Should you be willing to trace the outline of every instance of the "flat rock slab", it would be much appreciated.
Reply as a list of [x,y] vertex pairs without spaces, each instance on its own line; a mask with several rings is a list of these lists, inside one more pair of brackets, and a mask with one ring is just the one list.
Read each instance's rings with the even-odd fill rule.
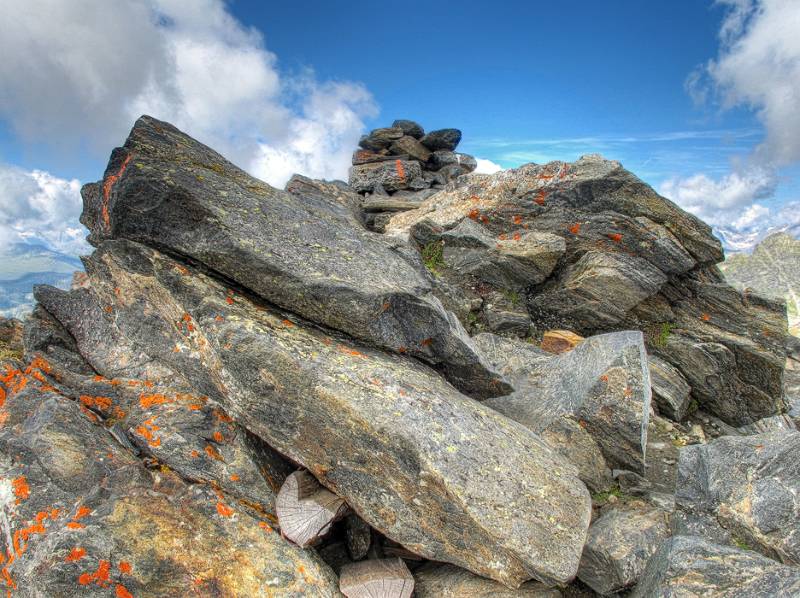
[[517,390],[513,394],[488,400],[484,403],[540,434],[559,419],[566,416],[574,419],[594,438],[611,467],[643,472],[646,447],[651,394],[647,359],[641,332],[629,331],[594,336],[586,339],[571,351],[560,355],[551,355],[522,342],[509,340],[486,334],[475,337],[476,342],[491,363],[508,378]]
[[431,293],[431,278],[415,253],[356,224],[348,206],[349,196],[342,190],[326,201],[324,189],[318,186],[307,192],[308,182],[295,185],[293,194],[277,190],[243,172],[218,154],[168,124],[144,116],[136,122],[124,146],[114,150],[102,182],[85,185],[82,221],[92,232],[89,239],[95,245],[108,238],[128,238],[186,256],[264,298],[320,324],[342,331],[377,346],[412,355],[442,367],[458,387],[481,396],[498,395],[505,387],[480,359],[464,329]]
[[630,598],[664,598],[682,596],[701,596],[705,598],[789,598],[800,594],[800,569],[784,565],[754,552],[714,544],[698,537],[679,536],[666,540],[651,559],[640,581]]
[[528,582],[516,589],[510,589],[497,582],[483,578],[463,569],[450,565],[429,564],[414,572],[416,598],[559,598],[563,595],[559,590],[548,587],[538,582]]
[[151,366],[167,368],[194,384],[198,391],[221,405],[234,420],[288,458],[308,469],[325,487],[346,500],[350,507],[374,528],[422,557],[454,563],[513,587],[533,577],[548,583],[565,583],[575,576],[590,518],[590,498],[574,469],[527,429],[458,392],[430,368],[405,356],[382,352],[323,331],[306,322],[237,293],[201,273],[140,244],[119,240],[104,243],[86,263],[92,291],[104,307],[97,319],[83,320],[81,325],[98,329],[79,335],[78,346],[103,344],[103,328],[111,323],[128,344],[142,348]]
[[20,370],[9,364],[0,364],[4,375],[4,424],[0,429],[0,488],[3,538],[13,538],[0,585],[14,595],[45,596],[99,595],[110,596],[184,595],[189,586],[202,595],[253,596],[267,592],[284,597],[340,597],[336,576],[317,556],[289,544],[263,520],[233,498],[206,484],[188,484],[168,469],[149,471],[77,402],[63,396],[41,380],[46,373],[34,364]]
[[676,503],[679,508],[694,518],[700,518],[709,528],[722,527],[734,542],[746,544],[768,556],[789,564],[800,565],[800,477],[800,432],[782,430],[753,436],[723,436],[707,444],[685,447],[680,453],[676,494]]

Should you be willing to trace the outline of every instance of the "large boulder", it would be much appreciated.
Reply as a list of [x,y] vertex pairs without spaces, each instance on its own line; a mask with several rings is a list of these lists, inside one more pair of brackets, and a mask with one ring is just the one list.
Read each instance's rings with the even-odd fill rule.
[[649,563],[631,598],[663,598],[683,596],[701,596],[705,598],[772,598],[797,596],[800,592],[800,569],[784,565],[753,552],[714,544],[701,538],[688,536],[677,536],[664,542]]
[[359,146],[364,149],[377,152],[388,148],[393,142],[400,138],[405,134],[403,128],[396,126],[391,127],[375,129],[368,135],[363,135],[359,141]]
[[[462,176],[417,209],[393,216],[384,231],[394,237],[409,238],[424,246],[434,230],[442,237],[472,219],[489,239],[512,239],[531,232],[551,234],[564,239],[564,253],[546,278],[529,277],[522,290],[503,288],[501,280],[491,282],[501,292],[514,291],[524,301],[537,331],[563,327],[585,336],[627,329],[643,330],[649,351],[675,367],[691,386],[691,397],[706,411],[737,427],[781,411],[781,384],[785,355],[786,318],[782,304],[741,293],[726,284],[715,264],[724,259],[721,245],[707,225],[660,195],[618,163],[598,156],[585,156],[573,163],[532,164],[490,175]],[[492,294],[475,283],[474,277],[461,275],[448,278],[468,298],[484,299]],[[482,312],[492,303],[484,300]]]
[[400,128],[404,134],[412,137],[416,139],[421,139],[424,135],[424,131],[421,125],[414,121],[405,119],[397,119],[392,124],[392,128]]
[[462,134],[460,130],[451,128],[437,130],[432,131],[423,136],[420,141],[424,145],[432,151],[441,150],[454,151],[461,140]]
[[[296,463],[303,465],[328,489],[346,499],[350,507],[369,524],[417,555],[450,562],[514,587],[532,577],[551,584],[568,582],[576,573],[590,517],[590,497],[573,468],[529,430],[456,391],[432,369],[405,356],[375,350],[262,303],[156,251],[128,240],[107,241],[85,262],[91,287],[56,297],[53,291],[37,291],[38,298],[63,322],[94,369],[105,377],[151,371],[169,372],[172,386],[191,383],[195,393],[220,406],[234,421]],[[80,294],[90,294],[101,307],[87,319],[76,307]],[[157,433],[171,438],[168,419]]]
[[723,436],[707,444],[694,445],[683,448],[680,453],[676,494],[676,504],[693,527],[687,529],[700,529],[719,540],[730,538],[731,543],[748,545],[770,557],[789,564],[800,565],[800,469],[800,432],[783,430],[751,436]]
[[586,339],[571,351],[560,355],[545,353],[524,342],[483,334],[476,337],[476,342],[491,363],[509,379],[516,390],[511,395],[489,399],[484,403],[538,433],[543,433],[565,417],[573,420],[590,435],[601,449],[606,461],[613,467],[643,473],[651,395],[647,358],[641,332],[629,331],[594,336]]
[[102,182],[84,185],[82,222],[91,229],[90,241],[96,245],[109,238],[128,238],[184,256],[272,302],[321,324],[392,351],[405,352],[442,368],[455,385],[478,396],[498,395],[507,387],[483,363],[461,325],[432,294],[431,280],[418,256],[408,248],[356,225],[343,197],[328,197],[316,191],[307,195],[299,185],[293,193],[281,192],[246,174],[218,154],[168,124],[144,116],[136,122],[124,146],[114,150]]

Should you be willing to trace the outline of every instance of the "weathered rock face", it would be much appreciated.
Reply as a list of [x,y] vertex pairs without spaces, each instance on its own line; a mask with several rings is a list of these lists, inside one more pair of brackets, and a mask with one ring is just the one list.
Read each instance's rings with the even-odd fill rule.
[[651,394],[647,360],[641,333],[633,331],[607,334],[588,338],[571,351],[560,355],[552,355],[539,350],[526,343],[485,334],[476,337],[476,342],[492,364],[507,376],[516,390],[513,394],[488,400],[484,403],[538,433],[542,433],[563,417],[572,419],[588,432],[600,448],[605,458],[613,467],[643,472]]
[[148,117],[139,118],[124,146],[114,151],[103,182],[86,185],[82,191],[85,206],[81,221],[92,230],[89,240],[96,245],[108,238],[126,238],[160,247],[200,263],[272,302],[318,322],[393,351],[405,352],[442,367],[457,386],[479,396],[499,395],[505,386],[482,362],[460,324],[431,293],[431,281],[415,252],[356,226],[339,201],[322,201],[316,192],[307,202],[303,196],[276,190],[244,173],[213,151],[167,124]]
[[679,536],[667,540],[651,559],[640,582],[632,594],[632,598],[648,598],[680,596],[701,596],[709,598],[733,598],[740,597],[757,598],[790,597],[800,594],[800,571],[795,567],[786,566],[753,552],[713,544],[701,538],[686,536]]
[[182,595],[191,586],[200,594],[235,596],[253,595],[339,597],[335,574],[314,554],[286,543],[261,514],[209,484],[188,484],[166,467],[149,471],[84,405],[63,396],[54,386],[48,361],[38,358],[22,371],[9,362],[2,364],[2,426],[0,430],[0,493],[3,537],[9,542],[1,584],[14,595],[32,596],[113,595],[119,597],[153,595]]
[[655,356],[648,356],[648,362],[650,373],[653,397],[661,414],[675,421],[681,421],[686,418],[691,404],[691,388],[679,371],[668,363]]
[[616,509],[609,511],[592,524],[582,556],[578,577],[599,594],[606,595],[636,585],[650,558],[669,534],[666,513],[657,509],[635,510]]
[[780,431],[744,437],[724,436],[705,445],[695,445],[682,449],[680,455],[676,496],[676,505],[692,518],[697,519],[708,528],[721,527],[728,534],[715,534],[718,539],[728,535],[736,542],[743,542],[771,557],[789,564],[800,564],[800,472],[800,431]]
[[[456,180],[417,209],[393,216],[384,229],[388,235],[411,239],[423,247],[436,238],[444,240],[443,260],[438,269],[447,283],[461,289],[466,298],[484,303],[470,318],[482,321],[483,313],[491,309],[490,289],[516,293],[525,303],[534,327],[540,332],[552,328],[565,328],[586,336],[615,330],[638,329],[646,333],[647,349],[677,369],[691,387],[691,396],[702,408],[732,425],[743,425],[781,411],[781,388],[785,349],[786,320],[782,305],[738,292],[726,284],[714,264],[723,260],[722,248],[708,226],[660,196],[616,162],[587,155],[574,163],[553,162],[545,165],[529,165],[491,175],[472,175]],[[525,280],[482,279],[473,264],[489,261],[506,240],[519,242],[532,233],[553,235],[563,240],[564,248],[553,267],[534,276],[518,270]],[[462,239],[461,228],[470,226],[470,238],[495,240],[472,245],[469,260],[459,260],[457,246],[448,251],[449,238]]]
[[509,589],[498,583],[475,575],[465,570],[449,565],[439,565],[431,564],[424,567],[414,573],[415,581],[415,598],[561,598],[561,593],[557,589],[548,588],[539,582],[527,582],[517,589]]
[[[39,300],[64,323],[95,370],[109,378],[128,371],[170,372],[174,387],[190,381],[197,394],[219,404],[236,422],[297,463],[302,464],[371,525],[415,553],[432,559],[448,561],[514,586],[532,577],[552,583],[564,583],[575,575],[590,515],[590,498],[571,467],[529,431],[459,393],[432,370],[408,358],[384,353],[318,330],[296,318],[264,306],[155,251],[129,241],[106,241],[86,262],[91,288],[47,297],[54,291],[38,292]],[[98,305],[91,317],[69,317],[87,297]],[[170,437],[166,419],[157,434]]]

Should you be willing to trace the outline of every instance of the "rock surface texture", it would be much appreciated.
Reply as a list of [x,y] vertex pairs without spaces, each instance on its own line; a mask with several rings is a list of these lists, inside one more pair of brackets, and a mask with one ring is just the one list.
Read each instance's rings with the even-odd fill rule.
[[172,126],[145,116],[136,122],[125,144],[113,151],[102,181],[84,186],[82,219],[94,249],[70,290],[36,286],[36,308],[24,323],[0,321],[0,589],[12,596],[267,596],[278,598],[359,596],[537,598],[630,592],[638,596],[790,596],[799,593],[800,437],[790,411],[797,379],[782,374],[800,353],[787,339],[782,304],[728,287],[715,269],[722,251],[706,225],[660,197],[617,163],[594,157],[485,175],[474,175],[475,158],[455,152],[462,134],[453,128],[427,132],[414,121],[400,120],[362,137],[348,183],[293,176],[283,190],[271,188]]

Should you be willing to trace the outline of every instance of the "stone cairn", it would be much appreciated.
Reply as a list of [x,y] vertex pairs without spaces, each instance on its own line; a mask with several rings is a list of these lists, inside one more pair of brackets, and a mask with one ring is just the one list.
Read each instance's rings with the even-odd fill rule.
[[454,151],[462,138],[461,130],[452,128],[442,129],[426,133],[418,123],[410,120],[395,120],[390,127],[376,129],[361,137],[358,150],[354,151],[349,179],[350,186],[365,197],[363,206],[368,226],[381,232],[389,218],[397,212],[415,209],[424,201],[458,176],[474,171],[478,163],[473,156]]

